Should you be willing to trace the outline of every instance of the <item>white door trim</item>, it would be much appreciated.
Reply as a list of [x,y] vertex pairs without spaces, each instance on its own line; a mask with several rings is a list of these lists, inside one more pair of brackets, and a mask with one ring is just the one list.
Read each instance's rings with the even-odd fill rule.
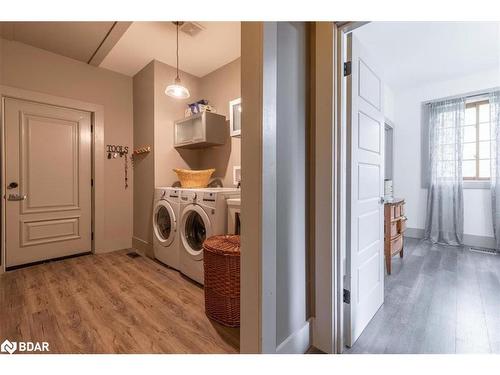
[[240,353],[276,353],[276,173],[276,101],[277,79],[277,22],[243,22],[241,36],[242,44],[241,63],[242,69],[241,74],[242,82],[241,86],[242,100],[246,109],[242,111],[241,149],[242,153],[242,182],[243,180],[241,216],[243,224],[241,235],[241,318]]
[[340,251],[337,245],[339,237],[337,207],[341,202],[337,199],[338,183],[337,171],[340,155],[336,152],[338,143],[337,110],[335,101],[337,58],[337,25],[332,22],[315,22],[311,52],[314,56],[315,65],[312,66],[314,87],[315,91],[312,102],[311,107],[314,112],[312,127],[314,133],[313,142],[311,146],[314,172],[314,198],[312,202],[314,219],[314,317],[311,321],[312,329],[312,345],[325,353],[337,353],[341,347],[338,341],[340,325],[339,305],[337,297],[339,293],[338,262]]
[[[2,178],[1,191],[1,196],[5,197],[5,139],[4,134],[5,130],[4,117],[4,98],[8,97],[18,99],[86,111],[92,113],[93,134],[92,145],[92,176],[94,184],[92,194],[92,229],[94,234],[94,238],[92,242],[92,252],[96,253],[105,252],[104,229],[104,106],[86,102],[18,88],[2,85],[0,85],[0,98],[1,148],[2,146],[1,159],[1,174]],[[2,198],[1,210],[2,222],[1,235],[2,233],[1,252],[2,265],[0,268],[0,273],[5,271],[5,225],[6,221],[5,212],[5,205]]]

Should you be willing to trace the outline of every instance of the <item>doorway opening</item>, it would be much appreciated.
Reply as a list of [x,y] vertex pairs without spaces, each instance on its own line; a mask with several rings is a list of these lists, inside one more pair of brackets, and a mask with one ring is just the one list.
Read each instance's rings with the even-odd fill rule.
[[[344,353],[491,353],[500,351],[498,321],[494,307],[500,300],[489,292],[500,279],[500,258],[486,253],[471,253],[470,248],[495,248],[490,189],[493,142],[490,131],[495,127],[491,101],[500,86],[498,43],[498,23],[450,23],[375,22],[366,24],[349,24],[340,27],[339,38],[344,74],[338,77],[344,139],[340,143],[347,180],[341,189],[342,199],[346,201],[346,212],[342,220],[345,229],[343,282],[344,294],[343,325]],[[460,174],[447,177],[456,179],[456,199],[436,195],[434,186],[442,186],[444,164],[454,167]],[[451,129],[458,135],[451,146],[443,140],[442,133]],[[452,158],[437,158],[449,146],[456,150]],[[446,215],[448,209],[456,213],[456,220]],[[449,103],[461,103],[452,110]],[[426,64],[430,55],[434,61]],[[442,236],[451,231],[453,236]]]

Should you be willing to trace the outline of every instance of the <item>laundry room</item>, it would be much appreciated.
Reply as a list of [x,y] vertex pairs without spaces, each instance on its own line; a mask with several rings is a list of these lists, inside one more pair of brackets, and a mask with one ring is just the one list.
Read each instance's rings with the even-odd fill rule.
[[[0,337],[13,341],[49,342],[51,353],[305,353],[311,345],[314,285],[312,238],[312,165],[306,159],[313,147],[310,107],[309,37],[314,25],[306,22],[272,22],[166,21],[26,22],[0,22],[0,121],[3,130],[2,225],[2,245],[0,253],[0,316],[7,317],[0,326]],[[265,119],[264,94],[270,99],[273,115]],[[261,52],[266,38],[276,41],[263,56]],[[268,60],[273,61],[272,76],[263,75]],[[261,308],[265,308],[271,325],[263,325]],[[271,344],[262,348],[263,334]]]
[[[52,353],[238,353],[240,349],[240,243],[241,123],[240,22],[4,22],[0,24],[0,98],[5,105],[5,123],[9,172],[5,178],[4,194],[10,193],[5,213],[8,236],[0,254],[0,295],[22,301],[27,292],[37,302],[24,304],[25,314],[10,310],[16,305],[0,298],[0,315],[13,317],[11,322],[0,328],[0,336],[19,341],[34,339],[15,327],[25,326],[34,332],[41,323],[36,319],[22,319],[37,313],[42,303],[47,314],[59,323],[55,329],[43,329],[43,341],[50,342]],[[32,277],[36,280],[18,289],[10,286]],[[90,333],[90,339],[81,339],[79,329]],[[36,70],[29,64],[36,60]]]
[[[162,35],[154,51],[144,45],[143,62],[133,77],[134,125],[133,167],[134,171],[134,220],[133,247],[145,255],[154,259],[176,278],[194,291],[206,303],[193,306],[192,301],[185,307],[212,317],[205,323],[233,327],[226,330],[237,340],[239,320],[239,279],[239,237],[213,237],[219,235],[239,235],[240,187],[241,180],[240,157],[241,122],[240,75],[240,22],[178,23],[139,23],[133,24],[108,57],[110,67],[122,61],[125,55],[142,35]],[[233,280],[231,285],[217,290],[219,277]],[[237,252],[238,256],[218,256],[224,249]],[[203,257],[212,245],[214,249],[209,258]],[[229,259],[230,272],[221,263]],[[209,288],[201,289],[208,282]]]

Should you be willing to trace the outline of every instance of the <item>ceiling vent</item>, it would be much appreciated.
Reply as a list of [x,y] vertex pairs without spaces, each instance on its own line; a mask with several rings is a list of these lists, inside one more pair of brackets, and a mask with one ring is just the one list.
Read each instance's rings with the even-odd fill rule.
[[179,30],[192,37],[196,36],[198,34],[205,29],[205,28],[198,23],[194,22],[187,21],[189,22],[183,22],[180,26]]

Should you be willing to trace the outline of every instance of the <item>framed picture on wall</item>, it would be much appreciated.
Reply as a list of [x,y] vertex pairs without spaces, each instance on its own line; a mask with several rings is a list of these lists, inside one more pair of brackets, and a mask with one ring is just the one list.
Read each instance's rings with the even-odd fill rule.
[[241,180],[241,166],[233,166],[233,182],[234,186],[238,186],[240,184]]
[[241,98],[238,98],[230,101],[229,105],[230,127],[230,135],[233,137],[241,137]]

